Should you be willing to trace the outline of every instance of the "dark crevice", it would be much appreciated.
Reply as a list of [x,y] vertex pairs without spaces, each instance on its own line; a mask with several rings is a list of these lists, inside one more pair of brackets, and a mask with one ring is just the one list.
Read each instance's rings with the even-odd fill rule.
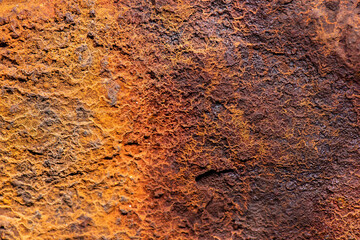
[[205,178],[210,177],[215,175],[216,176],[220,176],[221,174],[230,173],[235,173],[235,170],[231,169],[228,169],[220,171],[210,170],[204,173],[197,176],[196,175],[195,181],[198,182]]

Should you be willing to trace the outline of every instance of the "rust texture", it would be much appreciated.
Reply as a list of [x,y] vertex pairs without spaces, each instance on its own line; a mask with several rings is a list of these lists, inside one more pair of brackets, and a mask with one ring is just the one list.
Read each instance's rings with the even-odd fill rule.
[[0,0],[0,239],[313,239],[360,239],[360,119],[360,1],[289,0],[200,0],[63,0],[40,1]]

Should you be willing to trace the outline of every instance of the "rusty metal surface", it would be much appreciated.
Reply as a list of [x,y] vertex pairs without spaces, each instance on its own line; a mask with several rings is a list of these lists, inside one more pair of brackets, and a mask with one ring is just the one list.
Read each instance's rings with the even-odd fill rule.
[[160,0],[36,1],[18,1],[2,0],[0,7],[0,239],[317,239],[360,239],[360,142],[359,135],[360,73],[360,5],[358,1],[245,0],[183,1]]

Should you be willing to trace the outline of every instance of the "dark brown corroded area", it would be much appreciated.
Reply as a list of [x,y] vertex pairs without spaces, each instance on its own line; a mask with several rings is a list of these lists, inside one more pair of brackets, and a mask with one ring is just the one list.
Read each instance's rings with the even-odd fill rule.
[[0,239],[320,239],[360,239],[360,109],[360,30],[360,3],[356,1],[289,0],[245,1],[219,0],[198,1],[152,0],[120,0],[18,1],[2,0],[0,8]]

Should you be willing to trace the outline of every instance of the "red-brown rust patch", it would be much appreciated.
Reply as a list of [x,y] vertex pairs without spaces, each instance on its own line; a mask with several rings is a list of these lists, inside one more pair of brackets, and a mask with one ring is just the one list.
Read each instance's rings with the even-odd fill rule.
[[46,7],[47,18],[43,18],[35,2],[17,3],[27,14],[26,19],[17,11],[11,11],[14,2],[5,1],[1,3],[0,27],[4,37],[0,39],[0,96],[1,196],[0,237],[13,239],[225,239],[359,239],[359,99],[357,5],[333,1],[183,1],[159,0],[75,1],[57,1]]

